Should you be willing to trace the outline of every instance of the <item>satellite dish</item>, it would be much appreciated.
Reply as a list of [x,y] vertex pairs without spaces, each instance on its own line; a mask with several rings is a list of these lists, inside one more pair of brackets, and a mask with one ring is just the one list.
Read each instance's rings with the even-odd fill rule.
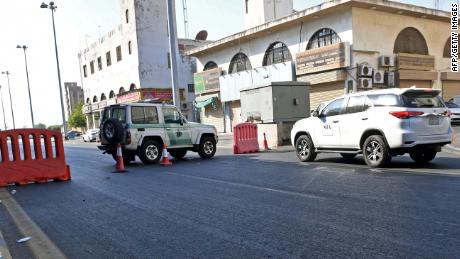
[[203,41],[207,39],[208,35],[208,32],[206,30],[202,30],[196,35],[195,40],[203,40]]

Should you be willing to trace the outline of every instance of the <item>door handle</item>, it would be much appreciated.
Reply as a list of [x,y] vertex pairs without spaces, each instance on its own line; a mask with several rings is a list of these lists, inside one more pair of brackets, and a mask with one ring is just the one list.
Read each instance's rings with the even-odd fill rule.
[[138,128],[138,131],[145,131],[145,128]]
[[360,118],[363,120],[368,120],[368,118]]
[[166,128],[166,130],[172,130],[172,128]]
[[340,121],[338,120],[334,120],[333,123],[338,123]]

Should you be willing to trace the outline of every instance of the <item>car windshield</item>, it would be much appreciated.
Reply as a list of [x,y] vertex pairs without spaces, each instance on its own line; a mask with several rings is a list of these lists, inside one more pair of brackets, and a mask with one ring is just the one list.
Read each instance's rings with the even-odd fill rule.
[[442,100],[439,95],[439,91],[410,91],[406,92],[401,96],[404,103],[405,107],[412,108],[438,108],[445,107],[445,106]]

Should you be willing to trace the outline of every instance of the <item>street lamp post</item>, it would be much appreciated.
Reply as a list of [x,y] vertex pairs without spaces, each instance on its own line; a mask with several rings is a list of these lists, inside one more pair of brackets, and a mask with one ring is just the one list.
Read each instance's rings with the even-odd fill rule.
[[26,75],[27,79],[28,91],[29,97],[30,109],[32,124],[32,128],[34,128],[35,127],[33,111],[32,104],[31,94],[30,89],[30,85],[28,72],[28,68],[26,51],[28,47],[24,45],[23,46],[17,45],[18,50],[19,49],[23,49],[25,62]]
[[177,39],[175,27],[175,19],[174,0],[167,0],[168,23],[169,37],[170,58],[171,66],[171,72],[172,92],[173,102],[179,111],[181,110],[180,99],[180,94],[178,78],[177,60],[176,56],[177,52]]
[[6,120],[5,112],[4,107],[3,98],[1,90],[2,86],[0,84],[0,100],[2,103],[2,111],[3,115],[4,129],[5,130],[7,129]]
[[7,76],[8,86],[9,96],[10,100],[10,104],[12,117],[13,125],[13,129],[15,129],[15,123],[13,107],[11,94],[10,83],[9,77],[10,73],[9,71],[5,71],[1,73],[4,74]]
[[52,18],[53,32],[54,36],[55,50],[58,78],[59,88],[59,92],[61,107],[62,118],[64,134],[68,131],[67,130],[65,115],[64,104],[62,93],[62,88],[60,72],[59,60],[57,44],[56,34],[54,18],[54,13],[57,7],[52,0],[49,4],[42,3],[40,7],[43,8],[47,8],[51,10]]

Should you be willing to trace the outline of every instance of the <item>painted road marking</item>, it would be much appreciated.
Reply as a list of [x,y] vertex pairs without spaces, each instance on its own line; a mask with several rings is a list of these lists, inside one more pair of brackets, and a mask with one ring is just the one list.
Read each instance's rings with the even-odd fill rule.
[[12,259],[11,255],[9,251],[6,243],[4,239],[1,230],[0,232],[0,259]]
[[26,243],[30,249],[33,255],[37,258],[48,258],[52,259],[57,258],[67,258],[64,254],[48,237],[25,212],[21,207],[6,189],[0,189],[0,199],[10,215],[19,231],[23,236],[29,236],[33,238]]

